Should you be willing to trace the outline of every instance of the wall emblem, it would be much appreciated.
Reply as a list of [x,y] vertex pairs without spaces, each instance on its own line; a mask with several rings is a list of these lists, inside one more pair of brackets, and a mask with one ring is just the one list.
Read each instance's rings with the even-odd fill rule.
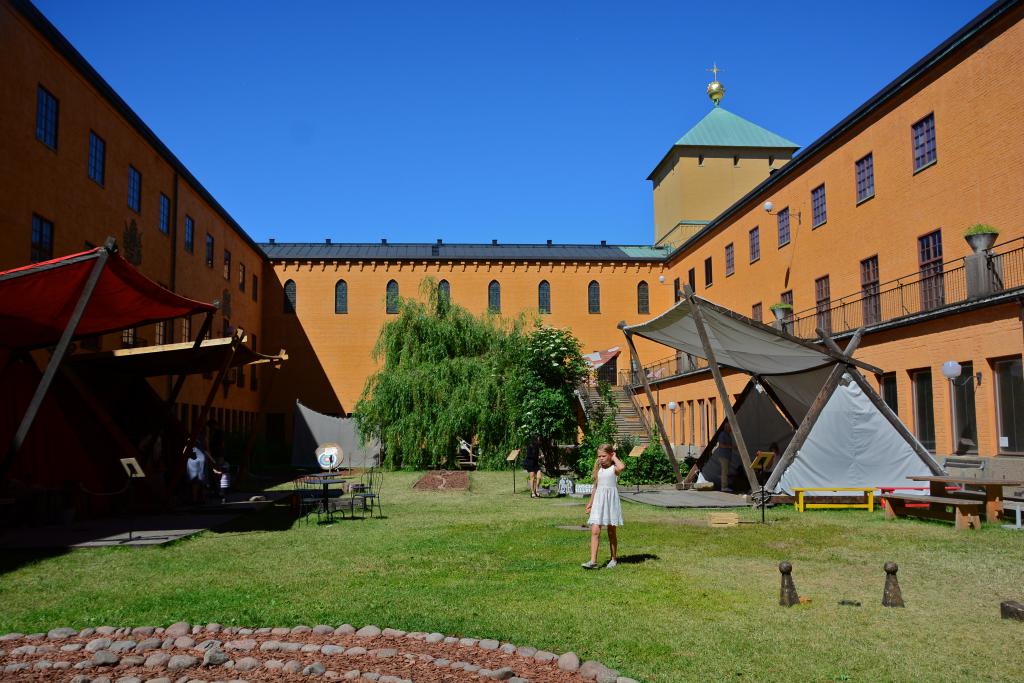
[[122,243],[122,251],[127,261],[135,266],[140,266],[142,262],[142,236],[134,219],[131,219],[125,226]]

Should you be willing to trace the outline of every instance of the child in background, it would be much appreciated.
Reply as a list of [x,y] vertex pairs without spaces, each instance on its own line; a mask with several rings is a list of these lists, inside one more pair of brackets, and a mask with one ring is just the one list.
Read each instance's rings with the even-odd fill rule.
[[230,487],[230,463],[222,456],[216,460],[215,464],[212,468],[213,472],[218,476],[220,498],[222,504],[226,504],[226,500]]
[[611,558],[607,565],[608,569],[617,566],[617,539],[616,528],[623,525],[620,500],[617,488],[618,475],[626,468],[618,458],[612,445],[607,443],[599,446],[592,478],[594,482],[590,499],[586,507],[589,517],[588,522],[591,526],[591,559],[581,566],[586,569],[596,569],[601,526],[606,526],[611,552]]

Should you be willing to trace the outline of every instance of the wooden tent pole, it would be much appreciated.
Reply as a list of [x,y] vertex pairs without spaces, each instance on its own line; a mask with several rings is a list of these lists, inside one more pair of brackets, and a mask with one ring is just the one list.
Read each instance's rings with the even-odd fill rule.
[[111,254],[116,251],[116,240],[109,236],[104,245],[98,252],[96,261],[41,379],[13,438],[5,458],[0,465],[0,479],[4,476],[13,463],[14,459],[24,442],[60,365],[65,357],[85,310],[91,299],[103,271]]
[[[227,371],[230,366],[242,335],[242,328],[237,328],[234,332],[230,348],[211,386],[199,415],[192,427],[189,436],[186,441],[182,455],[187,457],[199,434],[206,424],[211,405]],[[211,444],[206,444],[208,450]]]
[[677,461],[668,435],[660,416],[660,407],[656,405],[646,374],[643,369],[636,349],[631,334],[624,329],[626,323],[620,322],[619,327],[623,332],[630,349],[632,359],[638,368],[642,379],[646,395],[662,440],[665,452],[669,459],[674,472],[677,488],[683,484],[682,479]]
[[706,359],[709,363],[727,420],[731,426],[752,494],[760,487],[752,467],[748,449],[730,400],[725,384],[706,330],[704,321],[697,298],[693,296],[693,291],[687,283],[684,287],[684,294],[686,299],[690,304],[694,322],[704,350]]

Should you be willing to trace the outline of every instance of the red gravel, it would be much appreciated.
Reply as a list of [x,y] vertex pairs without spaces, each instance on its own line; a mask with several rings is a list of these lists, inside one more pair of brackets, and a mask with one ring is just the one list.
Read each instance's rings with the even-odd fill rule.
[[452,471],[443,470],[428,472],[415,483],[413,487],[416,490],[438,491],[449,490],[464,490],[468,489],[469,480],[468,473],[463,471]]

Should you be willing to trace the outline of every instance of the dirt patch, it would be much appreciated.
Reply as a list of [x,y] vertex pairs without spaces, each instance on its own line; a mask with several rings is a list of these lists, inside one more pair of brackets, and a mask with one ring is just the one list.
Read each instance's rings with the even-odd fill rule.
[[427,473],[416,482],[413,487],[415,490],[430,491],[439,491],[468,490],[469,480],[468,472],[458,471],[439,470],[441,471],[431,471]]

